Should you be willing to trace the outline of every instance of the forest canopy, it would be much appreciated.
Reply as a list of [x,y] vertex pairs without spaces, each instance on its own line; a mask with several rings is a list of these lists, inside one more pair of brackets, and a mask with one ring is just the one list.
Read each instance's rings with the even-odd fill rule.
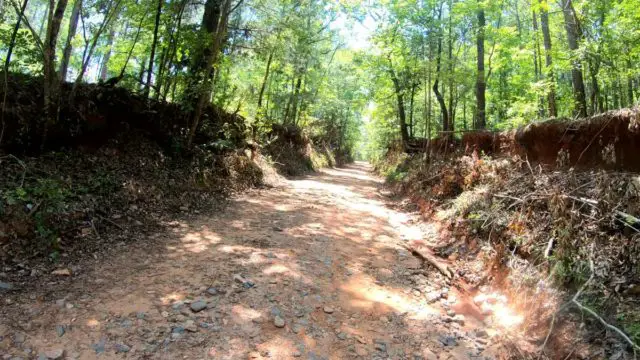
[[[406,148],[412,139],[454,135],[470,129],[504,129],[551,117],[582,117],[637,104],[640,84],[640,13],[638,0],[557,1],[537,0],[390,0],[386,1],[270,0],[5,0],[0,3],[0,57],[3,61],[5,95],[8,73],[20,73],[43,78],[44,131],[60,120],[61,89],[69,82],[73,93],[83,83],[97,83],[124,88],[151,100],[178,104],[190,114],[185,138],[190,147],[206,107],[212,104],[244,119],[248,138],[263,135],[275,124],[305,128],[312,137],[361,157],[376,157],[393,141],[400,141]],[[3,102],[3,132],[6,98]]]

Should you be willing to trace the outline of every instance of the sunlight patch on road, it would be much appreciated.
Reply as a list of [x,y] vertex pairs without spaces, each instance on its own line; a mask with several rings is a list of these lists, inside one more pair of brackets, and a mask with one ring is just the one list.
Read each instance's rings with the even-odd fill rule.
[[183,294],[175,292],[174,292],[161,297],[160,300],[163,305],[167,305],[172,304],[176,302],[181,301],[185,298]]
[[339,177],[347,177],[359,180],[370,181],[376,183],[380,183],[380,184],[384,182],[384,180],[373,177],[363,172],[355,171],[347,171],[340,169],[322,169],[322,173],[332,176]]
[[263,270],[264,275],[275,275],[279,274],[282,275],[286,275],[297,279],[302,278],[303,278],[303,276],[300,272],[293,270],[289,267],[282,264],[272,264]]
[[232,315],[232,319],[235,323],[240,324],[252,323],[253,320],[256,320],[262,317],[262,315],[259,311],[240,305],[234,305],[231,310]]
[[346,197],[355,198],[356,194],[349,190],[347,187],[340,185],[325,183],[313,180],[298,180],[290,182],[291,186],[298,192],[306,192],[303,190],[317,190],[327,192],[336,195]]
[[368,276],[353,276],[349,281],[340,287],[345,293],[350,294],[350,305],[363,308],[375,308],[378,303],[389,309],[398,313],[407,313],[409,318],[417,320],[427,320],[432,318],[438,311],[409,297],[400,290],[385,287],[377,285]]
[[212,245],[218,244],[221,240],[220,236],[207,230],[200,232],[190,232],[184,235],[181,239],[184,249],[190,252],[196,253],[200,253],[207,250]]
[[[260,344],[257,346],[258,350],[262,353],[268,353],[270,358],[277,359],[288,359],[293,358],[293,355],[297,350],[293,341],[293,340],[278,335],[271,338],[265,342]],[[250,358],[254,358],[250,353]],[[261,355],[257,358],[263,358]]]

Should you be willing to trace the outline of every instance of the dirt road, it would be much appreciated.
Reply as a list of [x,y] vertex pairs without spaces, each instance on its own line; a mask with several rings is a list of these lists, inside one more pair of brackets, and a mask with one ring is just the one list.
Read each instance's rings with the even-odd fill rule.
[[345,168],[326,170],[319,174],[288,182],[281,188],[251,191],[235,198],[223,213],[211,216],[193,214],[191,218],[169,222],[164,230],[126,246],[113,257],[99,259],[68,277],[61,276],[41,297],[22,292],[4,295],[0,325],[0,351],[6,359],[23,358],[108,359],[112,358],[193,359],[446,359],[491,358],[491,339],[478,321],[458,316],[447,310],[455,295],[445,285],[438,273],[422,264],[402,247],[403,240],[421,236],[408,215],[393,209],[380,191],[381,180],[371,175],[366,164],[358,163]]

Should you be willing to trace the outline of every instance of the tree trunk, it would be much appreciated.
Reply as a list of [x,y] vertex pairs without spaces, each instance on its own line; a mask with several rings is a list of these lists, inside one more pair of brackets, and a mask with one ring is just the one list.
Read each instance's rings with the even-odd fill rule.
[[50,0],[47,29],[43,50],[44,94],[44,101],[45,123],[42,141],[42,149],[46,144],[48,131],[57,121],[59,109],[59,87],[60,83],[55,64],[55,54],[58,37],[61,24],[67,5],[67,0],[59,0],[54,11],[53,6],[53,0]]
[[557,110],[555,94],[555,78],[552,66],[552,55],[551,57],[552,46],[549,28],[549,20],[548,11],[546,8],[546,0],[538,0],[541,5],[540,16],[541,27],[543,34],[543,40],[545,51],[545,75],[548,79],[550,85],[548,93],[548,101],[549,117],[557,117]]
[[291,123],[295,124],[296,122],[296,118],[298,106],[298,100],[302,83],[302,75],[300,75],[297,79],[293,94],[292,93],[292,98],[291,102],[292,102],[291,110],[289,114],[287,114],[287,119],[291,119]]
[[264,75],[259,94],[258,101],[258,109],[262,108],[262,101],[267,82],[269,77],[270,69],[273,57],[274,51],[275,50],[271,50],[268,57],[266,67],[265,75]]
[[108,64],[111,55],[113,42],[115,34],[115,30],[112,28],[109,32],[107,39],[107,45],[104,56],[102,61],[100,73],[100,78],[103,82],[107,79],[108,73]]
[[66,81],[69,63],[72,51],[72,41],[75,36],[76,32],[81,9],[82,5],[82,0],[76,0],[74,4],[69,22],[68,32],[66,41],[60,66],[60,73],[61,81],[64,82]]
[[[534,53],[533,51],[534,61],[535,81],[537,82],[542,79],[542,62],[540,58],[541,50],[540,45],[537,15],[535,11],[532,11],[532,15],[534,43]],[[540,117],[544,117],[544,98],[541,96],[539,100],[538,112]]]
[[[587,112],[585,88],[582,72],[581,60],[573,58],[572,61],[572,80],[575,102],[575,114],[581,117],[587,117]],[[569,48],[572,53],[572,58],[576,56],[576,52],[579,47],[579,41],[580,35],[578,22],[572,5],[572,0],[562,0],[562,10],[564,17],[565,27]]]
[[147,68],[147,76],[145,85],[144,90],[144,94],[145,98],[148,98],[150,91],[151,83],[156,47],[158,39],[158,34],[162,9],[162,7],[164,0],[158,0],[155,18],[153,37],[149,61]]
[[118,13],[121,0],[116,0],[115,5],[110,2],[105,12],[104,18],[98,29],[95,33],[87,52],[86,46],[85,48],[86,58],[83,54],[83,59],[81,68],[78,75],[76,79],[72,90],[72,94],[74,94],[79,84],[82,80],[89,64],[96,47],[99,39],[104,30],[111,22],[115,18]]
[[410,105],[409,126],[409,138],[413,138],[414,136],[414,102],[415,92],[417,85],[418,84],[414,82],[412,85],[411,93],[410,98]]
[[[455,129],[454,95],[455,90],[454,81],[454,72],[453,49],[453,42],[452,19],[453,17],[451,13],[453,8],[453,0],[449,0],[449,9],[448,32],[448,71],[449,79],[448,83],[449,91],[449,126],[448,124],[449,131],[454,131]],[[443,94],[445,93],[443,90]]]
[[[627,103],[629,107],[633,107],[635,104],[634,100],[633,87],[633,78],[632,73],[630,70],[627,76],[627,93],[628,101]],[[627,58],[626,62],[627,68],[627,69],[631,70],[632,66],[630,58]]]
[[208,43],[210,45],[205,48],[204,71],[202,78],[202,83],[198,90],[198,97],[187,141],[187,147],[191,148],[194,137],[204,108],[211,95],[211,79],[213,78],[214,64],[217,62],[218,56],[222,49],[223,42],[226,36],[228,19],[231,4],[231,0],[207,0],[205,7],[205,14],[203,17],[203,24],[206,20],[205,32],[209,33],[209,26],[215,25],[214,31],[209,34],[216,34]]
[[438,39],[438,47],[436,59],[436,69],[435,80],[433,86],[433,90],[440,107],[442,115],[442,127],[445,132],[449,131],[449,121],[447,109],[444,99],[442,95],[439,90],[439,80],[441,69],[442,40],[441,34]]
[[[11,34],[9,45],[5,59],[4,65],[5,79],[8,74],[10,62],[13,50],[15,46],[17,33],[18,33],[26,7],[28,3],[28,0],[24,0],[20,8],[17,21]],[[4,93],[6,97],[6,87]],[[4,105],[4,100],[3,103]]]
[[[177,52],[178,44],[181,38],[181,25],[187,3],[187,0],[183,0],[181,3],[175,28],[176,30],[172,33],[171,37],[169,55],[167,59],[167,63],[165,67],[168,73],[164,93],[162,94],[163,100],[166,100],[169,93],[172,87],[175,89],[176,80],[172,82],[169,76],[172,76],[171,71],[174,65],[175,59]],[[175,77],[178,71],[177,66],[174,72],[173,77]]]
[[477,14],[478,25],[477,42],[477,71],[476,94],[476,112],[476,129],[485,129],[486,125],[486,100],[485,95],[486,85],[485,80],[484,57],[485,26],[485,14],[483,4],[479,4],[479,8]]
[[406,115],[404,105],[404,99],[401,86],[399,81],[393,69],[391,64],[391,60],[389,60],[390,64],[389,72],[391,76],[394,87],[395,94],[397,102],[398,113],[398,117],[400,128],[401,139],[403,147],[406,151],[408,145],[409,139],[409,135],[406,122]]
[[144,78],[146,71],[146,62],[147,64],[146,58],[143,58],[140,65],[140,71],[138,77],[138,82],[140,86],[144,86]]

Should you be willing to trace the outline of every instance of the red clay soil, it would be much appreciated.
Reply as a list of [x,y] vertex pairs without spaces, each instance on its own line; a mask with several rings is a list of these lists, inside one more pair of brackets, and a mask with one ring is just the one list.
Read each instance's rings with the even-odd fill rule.
[[505,154],[518,155],[534,163],[561,166],[571,166],[583,168],[598,168],[629,171],[640,171],[640,158],[637,154],[640,147],[640,127],[638,123],[640,112],[638,108],[611,111],[581,120],[561,119],[552,119],[547,121],[533,123],[513,131],[499,132],[482,131],[465,133],[460,140],[448,138],[434,139],[430,146],[433,153],[440,154],[450,153],[455,150],[469,153],[476,151],[488,154]]

